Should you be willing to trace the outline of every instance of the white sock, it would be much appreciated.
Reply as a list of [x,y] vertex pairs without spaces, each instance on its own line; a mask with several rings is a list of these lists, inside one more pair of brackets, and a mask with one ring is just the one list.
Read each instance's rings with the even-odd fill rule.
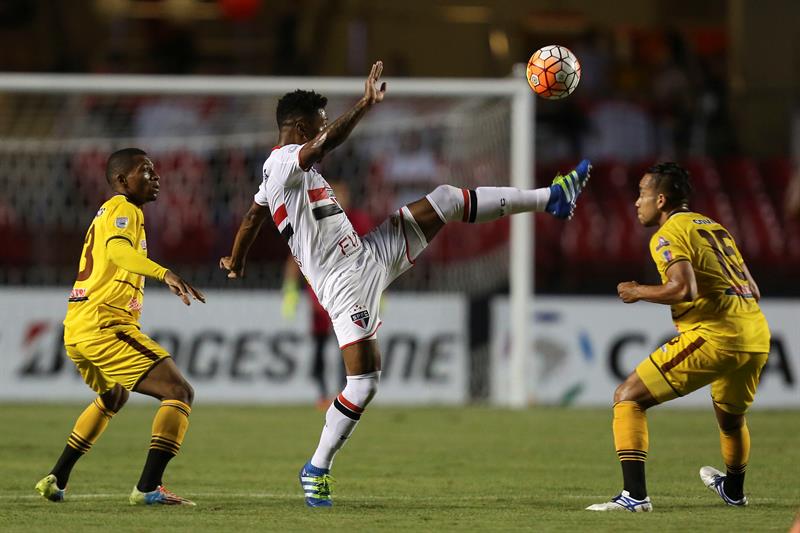
[[543,212],[550,197],[550,187],[530,190],[524,190],[512,187],[477,187],[475,191],[476,200],[476,215],[469,214],[472,220],[479,223],[495,220],[505,216],[525,212]]
[[550,198],[550,187],[530,190],[523,190],[512,187],[479,187],[475,190],[461,189],[448,185],[441,185],[426,196],[429,201],[443,222],[461,221],[466,222],[486,222],[498,219],[508,215],[526,212],[543,212]]
[[347,376],[347,384],[343,391],[334,400],[326,413],[326,420],[317,449],[311,459],[311,464],[315,467],[329,470],[336,454],[353,432],[365,408],[377,391],[378,384],[380,377],[380,371],[366,374],[351,376]]

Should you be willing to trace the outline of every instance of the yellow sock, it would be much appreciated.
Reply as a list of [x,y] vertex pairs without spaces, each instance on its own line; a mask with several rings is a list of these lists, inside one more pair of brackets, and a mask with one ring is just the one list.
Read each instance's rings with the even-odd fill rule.
[[616,452],[620,461],[646,461],[649,444],[646,414],[636,402],[628,401],[615,403],[613,410],[613,432]]
[[749,459],[750,447],[750,436],[748,427],[745,421],[740,428],[730,431],[724,431],[720,428],[720,441],[722,456],[727,469],[729,473],[738,474],[744,473]]
[[164,451],[172,454],[177,455],[182,443],[189,424],[188,418],[191,411],[190,406],[178,400],[164,400],[157,412],[153,422],[151,443],[150,448]]
[[111,418],[116,413],[106,408],[101,398],[98,397],[86,408],[78,418],[72,431],[68,439],[68,445],[82,453],[87,453],[106,428]]

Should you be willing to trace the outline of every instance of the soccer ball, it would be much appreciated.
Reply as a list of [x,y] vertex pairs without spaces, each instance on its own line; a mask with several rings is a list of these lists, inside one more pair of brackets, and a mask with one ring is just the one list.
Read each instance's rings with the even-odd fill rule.
[[571,94],[579,83],[581,72],[581,66],[575,55],[566,47],[558,45],[549,45],[541,48],[532,55],[527,66],[527,80],[532,89],[540,96],[547,99],[561,99]]

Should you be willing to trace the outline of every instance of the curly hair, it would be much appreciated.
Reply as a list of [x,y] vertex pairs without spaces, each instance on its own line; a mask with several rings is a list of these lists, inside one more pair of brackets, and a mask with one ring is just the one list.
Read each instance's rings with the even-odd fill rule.
[[692,187],[689,172],[674,162],[664,162],[652,166],[646,170],[646,174],[650,174],[653,178],[655,185],[657,191],[665,196],[669,207],[679,207],[683,205],[688,205],[689,199],[692,193]]
[[285,94],[278,102],[276,113],[276,119],[279,127],[293,119],[298,118],[311,118],[317,113],[319,109],[324,109],[328,101],[327,97],[321,95],[313,91],[298,90]]

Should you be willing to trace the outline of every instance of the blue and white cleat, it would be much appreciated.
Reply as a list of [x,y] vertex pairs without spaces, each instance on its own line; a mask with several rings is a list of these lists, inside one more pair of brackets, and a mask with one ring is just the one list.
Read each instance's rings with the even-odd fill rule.
[[653,508],[649,496],[642,500],[638,500],[631,497],[628,491],[623,490],[620,494],[614,497],[608,502],[590,505],[586,510],[593,511],[618,511],[641,512],[652,512]]
[[196,506],[195,502],[179,496],[173,493],[162,486],[158,486],[155,490],[148,492],[142,492],[135,486],[129,498],[130,505],[175,505]]
[[65,495],[65,489],[58,489],[56,475],[50,474],[35,484],[35,490],[43,497],[53,502],[60,502],[64,501]]
[[705,466],[700,469],[699,474],[701,479],[705,486],[711,490],[716,492],[727,505],[741,507],[747,506],[748,502],[746,496],[743,495],[741,499],[735,500],[728,497],[724,491],[724,482],[727,476],[726,476],[720,471],[710,466]]
[[328,470],[314,467],[309,460],[301,469],[299,473],[299,478],[301,486],[304,492],[305,502],[308,507],[332,507],[333,505],[331,494],[333,479],[330,475]]
[[575,209],[578,197],[589,180],[591,169],[592,168],[589,160],[582,160],[575,169],[566,175],[557,175],[550,186],[551,195],[546,207],[547,212],[560,219],[571,219]]

